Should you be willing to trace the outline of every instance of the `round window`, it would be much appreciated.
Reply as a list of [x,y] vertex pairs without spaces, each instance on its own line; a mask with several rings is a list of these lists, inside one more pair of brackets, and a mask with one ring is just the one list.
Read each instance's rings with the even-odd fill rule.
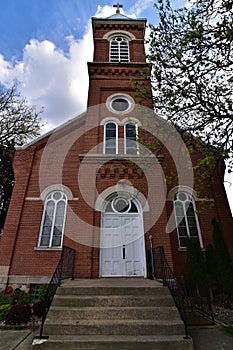
[[115,198],[112,203],[113,207],[113,210],[116,212],[122,213],[127,212],[129,211],[131,204],[131,202],[124,198]]
[[117,113],[124,113],[129,112],[132,110],[133,110],[135,104],[133,99],[131,96],[122,94],[116,94],[109,96],[106,102],[107,108],[111,111]]
[[126,99],[122,98],[117,98],[113,100],[111,105],[114,110],[118,112],[122,112],[128,110],[129,106],[129,102]]

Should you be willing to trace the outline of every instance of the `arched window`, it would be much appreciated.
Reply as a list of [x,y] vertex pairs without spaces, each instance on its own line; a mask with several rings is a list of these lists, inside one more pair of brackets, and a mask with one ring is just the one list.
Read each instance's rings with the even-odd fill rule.
[[129,62],[129,44],[127,39],[126,38],[117,36],[117,37],[112,38],[110,41],[110,62]]
[[67,201],[67,197],[63,192],[59,191],[54,191],[48,195],[45,201],[44,209],[41,228],[38,245],[40,247],[52,248],[53,247],[62,247],[62,242],[64,227],[66,211]]
[[118,126],[116,123],[112,122],[109,122],[105,124],[104,133],[104,153],[107,154],[117,154],[118,152]]
[[138,154],[138,145],[137,141],[138,133],[138,128],[137,124],[131,123],[126,123],[125,126],[124,135],[125,135],[124,139],[125,145],[125,154]]
[[174,205],[176,221],[178,234],[179,243],[180,247],[187,247],[187,238],[190,238],[199,240],[200,246],[203,247],[200,229],[197,215],[196,213],[195,202],[192,196],[185,192],[178,192],[174,198]]

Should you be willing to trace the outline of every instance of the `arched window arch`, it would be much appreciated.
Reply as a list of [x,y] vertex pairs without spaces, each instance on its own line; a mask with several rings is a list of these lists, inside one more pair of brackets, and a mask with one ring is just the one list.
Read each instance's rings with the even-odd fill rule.
[[177,229],[179,242],[180,247],[183,248],[187,247],[187,238],[197,239],[199,241],[201,248],[203,245],[200,228],[197,214],[196,213],[196,209],[195,202],[193,198],[189,193],[183,191],[181,192],[177,192],[174,197],[173,202],[174,200],[174,206],[176,222]]
[[137,140],[138,136],[138,125],[135,123],[131,122],[124,124],[124,142],[125,154],[138,154],[139,152]]
[[130,61],[129,56],[129,42],[127,38],[120,36],[114,36],[110,41],[110,62],[128,62]]
[[67,203],[67,196],[61,191],[54,191],[47,196],[45,201],[41,227],[38,244],[39,247],[50,248],[57,247],[61,247],[63,238],[65,219]]
[[104,153],[107,154],[117,154],[118,152],[118,125],[114,122],[110,121],[106,123],[104,127]]

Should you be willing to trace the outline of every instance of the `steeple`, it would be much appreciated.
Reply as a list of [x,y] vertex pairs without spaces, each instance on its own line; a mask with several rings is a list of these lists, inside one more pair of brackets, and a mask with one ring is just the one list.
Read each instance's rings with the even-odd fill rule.
[[89,88],[88,107],[103,103],[108,103],[109,99],[111,100],[111,96],[120,95],[122,100],[127,94],[126,102],[131,101],[133,92],[130,77],[135,77],[140,80],[142,77],[141,72],[143,68],[147,67],[145,56],[144,37],[146,25],[146,19],[142,18],[140,19],[130,18],[122,14],[120,9],[124,7],[119,3],[112,6],[117,9],[114,14],[106,18],[92,18],[94,46],[94,53],[93,62],[88,62],[89,84]]

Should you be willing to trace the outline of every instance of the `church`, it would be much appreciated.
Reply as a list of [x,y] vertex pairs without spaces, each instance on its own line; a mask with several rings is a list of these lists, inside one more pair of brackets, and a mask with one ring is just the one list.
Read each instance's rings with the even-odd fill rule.
[[86,112],[78,116],[17,150],[14,159],[15,184],[4,229],[0,239],[0,285],[2,291],[7,286],[17,287],[26,290],[49,282],[60,258],[63,246],[75,249],[74,278],[84,279],[135,277],[150,278],[148,252],[151,247],[163,246],[166,258],[177,277],[182,277],[185,272],[187,241],[189,237],[197,239],[202,249],[212,242],[212,229],[211,220],[215,217],[221,224],[229,250],[233,255],[232,218],[223,183],[225,166],[221,165],[216,171],[212,183],[207,183],[200,189],[198,185],[198,175],[191,170],[202,155],[197,152],[189,153],[185,143],[175,129],[164,120],[154,114],[152,101],[148,92],[148,99],[139,102],[132,85],[132,77],[150,92],[150,81],[149,72],[147,76],[142,72],[149,71],[145,54],[144,39],[147,21],[143,18],[133,19],[121,14],[118,3],[116,13],[107,18],[92,18],[94,49],[93,62],[88,62],[89,88]]

